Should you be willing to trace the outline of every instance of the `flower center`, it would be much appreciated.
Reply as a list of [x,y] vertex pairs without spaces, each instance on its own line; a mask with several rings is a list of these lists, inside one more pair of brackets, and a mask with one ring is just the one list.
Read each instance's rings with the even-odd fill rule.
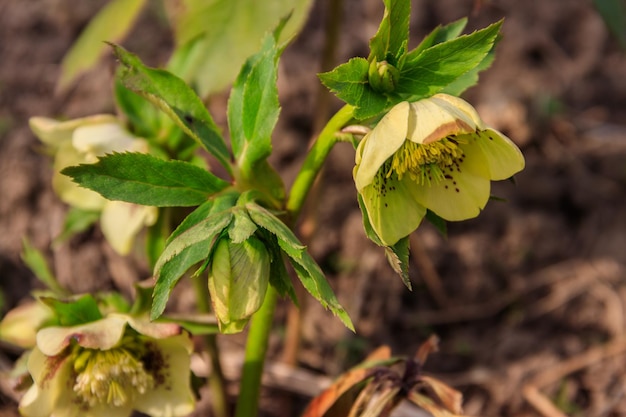
[[92,349],[81,350],[74,363],[74,369],[77,374],[73,388],[74,391],[82,402],[92,407],[99,404],[104,404],[118,407],[126,404],[137,396],[143,394],[154,387],[155,383],[154,377],[146,371],[142,362],[128,348],[121,347],[103,351]]
[[406,139],[403,144],[393,156],[386,161],[379,173],[389,179],[394,173],[400,181],[404,175],[409,175],[411,179],[421,185],[427,185],[438,182],[444,178],[446,169],[454,166],[458,167],[463,160],[464,154],[459,145],[468,143],[468,139],[462,136],[449,136],[440,140],[427,144],[419,144]]

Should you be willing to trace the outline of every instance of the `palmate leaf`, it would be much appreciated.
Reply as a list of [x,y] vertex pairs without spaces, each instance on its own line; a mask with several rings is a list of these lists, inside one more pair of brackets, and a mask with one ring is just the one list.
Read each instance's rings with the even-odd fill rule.
[[66,89],[79,75],[95,66],[107,48],[105,42],[119,42],[125,37],[147,0],[112,0],[101,9],[98,13],[89,23],[63,59],[61,66],[61,71],[57,87],[60,91]]
[[443,42],[426,49],[416,55],[410,53],[403,65],[396,92],[402,95],[402,99],[411,102],[430,96],[442,90],[465,74],[479,66],[493,47],[502,23],[502,20],[474,33]]
[[347,313],[339,303],[333,291],[320,268],[306,250],[306,247],[301,244],[291,230],[281,221],[265,209],[254,203],[249,203],[246,206],[253,221],[259,226],[265,229],[276,236],[278,244],[287,256],[300,280],[307,291],[325,307],[335,314],[349,329],[354,330],[354,327]]
[[62,173],[69,176],[76,182],[82,186],[98,192],[106,198],[112,200],[119,200],[137,204],[162,207],[173,206],[193,206],[201,204],[210,196],[226,188],[230,184],[209,172],[188,162],[173,160],[166,161],[146,154],[138,153],[115,153],[102,157],[96,164],[86,164],[65,168]]
[[409,22],[411,7],[410,1],[402,0],[385,0],[385,10],[384,15],[378,30],[374,37],[370,41],[370,54],[368,60],[382,61],[392,57],[397,59],[405,49],[409,33]]
[[387,105],[387,97],[373,90],[369,84],[368,77],[369,62],[363,58],[352,58],[348,62],[341,65],[329,72],[319,74],[319,77],[323,84],[333,92],[343,101],[355,107],[354,117],[359,120],[363,120],[374,116],[382,112]]
[[192,137],[217,159],[230,173],[230,155],[225,143],[217,126],[201,100],[189,86],[181,79],[168,71],[150,68],[144,65],[138,57],[117,45],[112,45],[115,54],[123,66],[117,73],[117,78],[125,87],[149,100],[153,104],[163,111],[187,134]]
[[183,220],[167,241],[167,246],[159,258],[154,269],[156,282],[153,294],[153,301],[151,313],[151,319],[157,319],[163,312],[170,294],[176,284],[187,270],[197,263],[203,261],[209,256],[216,241],[219,236],[232,220],[233,216],[230,210],[238,196],[234,193],[219,196],[203,204]]
[[282,18],[290,14],[290,18],[281,34],[280,42],[290,39],[301,29],[308,15],[313,0],[215,0],[211,1],[201,0],[182,0],[177,3],[174,15],[174,25],[177,47],[169,68],[178,75],[196,87],[202,97],[222,90],[233,82],[240,68],[248,57],[258,51],[267,32],[273,30]]

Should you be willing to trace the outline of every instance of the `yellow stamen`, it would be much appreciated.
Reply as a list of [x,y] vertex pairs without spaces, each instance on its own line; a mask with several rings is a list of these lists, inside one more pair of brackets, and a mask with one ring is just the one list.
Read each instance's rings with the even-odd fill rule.
[[74,363],[74,369],[77,374],[73,388],[79,399],[85,404],[91,407],[101,404],[118,407],[127,404],[131,400],[155,386],[154,376],[147,372],[142,362],[138,359],[135,354],[124,348],[115,348],[110,350],[103,351],[91,349],[81,349]]
[[445,169],[459,163],[463,158],[464,154],[459,145],[468,143],[467,138],[457,137],[447,137],[440,140],[427,144],[420,144],[406,140],[399,150],[383,165],[381,174],[388,178],[395,174],[400,181],[406,173],[411,179],[422,185],[428,184],[442,180],[444,176]]

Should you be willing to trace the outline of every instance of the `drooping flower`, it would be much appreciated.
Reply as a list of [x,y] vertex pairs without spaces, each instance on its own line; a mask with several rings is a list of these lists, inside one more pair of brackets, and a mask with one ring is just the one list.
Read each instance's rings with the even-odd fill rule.
[[486,126],[472,106],[460,98],[444,94],[437,95],[412,103],[402,102],[393,107],[361,141],[356,152],[356,164],[353,174],[356,186],[364,204],[370,224],[383,244],[390,246],[407,236],[419,226],[428,209],[445,220],[456,221],[476,217],[485,206],[490,196],[490,181],[507,179],[524,168],[524,159],[520,150],[511,140],[501,133]]
[[37,332],[37,345],[29,355],[28,368],[34,382],[20,402],[20,412],[27,417],[127,417],[135,410],[157,417],[172,417],[188,415],[194,408],[194,399],[190,386],[190,357],[192,346],[190,338],[181,332],[177,325],[145,322],[129,316],[120,314],[111,314],[104,318],[93,322],[71,327],[47,327]]
[[30,127],[40,140],[49,147],[54,154],[54,170],[52,186],[63,202],[75,207],[84,210],[101,212],[101,227],[104,235],[114,249],[121,254],[126,254],[130,251],[134,237],[143,227],[155,224],[158,210],[154,207],[141,206],[119,201],[110,201],[93,191],[79,186],[68,177],[59,172],[69,166],[98,162],[98,157],[115,152],[148,152],[148,144],[144,139],[135,137],[125,130],[113,115],[96,115],[62,122],[44,117],[34,117],[30,119]]

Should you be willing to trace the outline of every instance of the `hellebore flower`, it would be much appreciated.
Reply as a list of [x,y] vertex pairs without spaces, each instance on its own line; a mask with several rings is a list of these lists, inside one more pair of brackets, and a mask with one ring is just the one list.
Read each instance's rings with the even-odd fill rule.
[[144,322],[123,314],[111,314],[103,319],[71,327],[47,327],[37,332],[37,343],[28,360],[28,369],[35,382],[20,401],[20,412],[27,417],[126,417],[136,410],[152,416],[165,417],[185,416],[193,410],[194,400],[189,381],[192,344],[188,335],[180,333],[178,325]]
[[61,122],[49,118],[37,117],[30,118],[30,127],[40,140],[54,152],[54,171],[52,184],[55,191],[62,201],[74,207],[84,210],[101,212],[101,228],[107,240],[116,251],[123,255],[129,253],[135,236],[143,226],[154,225],[158,213],[155,207],[140,206],[120,201],[110,201],[93,191],[79,186],[68,177],[59,173],[62,169],[74,165],[94,163],[103,155],[115,152],[148,152],[148,143],[143,139],[135,137],[125,130],[113,115],[96,115],[88,117]]
[[393,107],[361,141],[356,151],[356,164],[353,174],[356,186],[365,207],[370,224],[384,245],[391,246],[415,230],[429,209],[445,220],[456,221],[476,217],[485,206],[490,196],[490,181],[507,179],[524,168],[524,159],[522,153],[512,141],[498,131],[486,127],[472,106],[460,98],[444,94],[439,94],[413,103],[403,102]]
[[38,301],[29,301],[9,311],[0,322],[0,339],[28,350],[36,345],[36,333],[39,328],[54,317],[52,311],[46,306]]

